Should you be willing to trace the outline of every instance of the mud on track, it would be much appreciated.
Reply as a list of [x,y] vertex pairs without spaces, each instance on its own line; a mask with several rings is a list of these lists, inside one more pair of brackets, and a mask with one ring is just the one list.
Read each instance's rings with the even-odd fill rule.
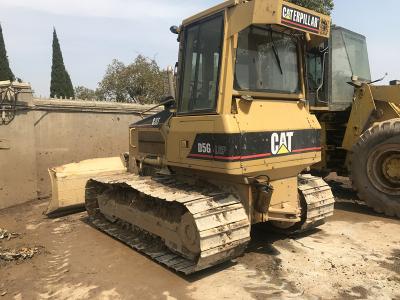
[[42,200],[0,211],[0,227],[22,235],[9,241],[0,240],[0,248],[39,247],[40,253],[31,259],[18,262],[0,262],[0,296],[0,300],[7,299],[162,299],[268,299],[278,298],[309,299],[315,297],[327,299],[400,299],[400,221],[380,216],[364,206],[355,204],[356,199],[348,187],[344,178],[330,178],[339,201],[335,215],[327,224],[307,235],[289,237],[271,233],[261,226],[254,227],[252,231],[253,239],[246,253],[234,262],[213,268],[188,277],[182,277],[161,266],[93,228],[86,223],[86,214],[82,213],[52,220],[42,215],[47,205]]

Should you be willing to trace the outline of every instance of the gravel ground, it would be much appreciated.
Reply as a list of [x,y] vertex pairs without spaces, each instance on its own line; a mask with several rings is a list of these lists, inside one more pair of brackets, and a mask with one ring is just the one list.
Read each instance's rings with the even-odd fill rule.
[[0,260],[0,299],[239,299],[400,299],[400,221],[384,217],[357,203],[355,196],[348,188],[346,178],[331,178],[330,183],[334,188],[337,199],[335,216],[319,229],[305,235],[289,237],[272,233],[259,226],[252,229],[252,241],[246,253],[235,261],[186,277],[178,275],[152,261],[115,240],[97,231],[86,223],[86,213],[81,213],[56,219],[47,219],[42,213],[46,207],[45,201],[37,201],[0,211],[0,228],[21,234],[10,240],[0,240],[0,251],[6,249],[39,249],[31,259],[15,261]]

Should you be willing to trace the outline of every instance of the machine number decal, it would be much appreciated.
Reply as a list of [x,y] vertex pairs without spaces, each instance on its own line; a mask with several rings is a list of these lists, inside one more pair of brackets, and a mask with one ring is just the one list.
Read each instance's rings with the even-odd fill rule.
[[212,153],[211,144],[209,143],[198,143],[198,153],[205,153],[210,154]]
[[152,122],[152,126],[156,126],[159,125],[160,121],[160,118],[158,117],[154,118],[153,118]]
[[171,112],[167,110],[164,110],[154,115],[146,117],[146,118],[139,121],[135,123],[130,126],[131,128],[136,127],[149,127],[147,128],[161,127],[164,123],[168,121],[172,115],[172,112]]

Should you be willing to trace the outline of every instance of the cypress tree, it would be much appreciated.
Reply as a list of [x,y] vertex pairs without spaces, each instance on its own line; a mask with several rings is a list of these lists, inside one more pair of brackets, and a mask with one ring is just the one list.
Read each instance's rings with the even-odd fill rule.
[[15,79],[14,75],[10,68],[8,58],[6,51],[3,35],[2,30],[1,23],[0,26],[0,81],[5,81],[7,80],[14,81]]
[[53,50],[52,65],[51,78],[50,95],[53,99],[58,97],[67,98],[74,97],[74,91],[71,79],[65,67],[61,50],[59,42],[56,31],[54,28],[53,35],[53,41],[52,46]]

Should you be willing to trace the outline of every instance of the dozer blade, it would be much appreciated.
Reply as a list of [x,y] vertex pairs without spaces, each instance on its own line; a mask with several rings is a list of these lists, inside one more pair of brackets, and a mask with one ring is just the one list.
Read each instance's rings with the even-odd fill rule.
[[46,214],[49,216],[55,216],[81,210],[84,210],[85,198],[85,187],[87,182],[90,178],[107,176],[126,173],[126,166],[123,158],[117,157],[111,157],[107,158],[102,158],[86,160],[76,163],[67,164],[59,167],[51,168],[48,171],[50,176],[52,191],[52,196],[49,202]]
[[199,184],[183,182],[169,175],[152,177],[146,177],[130,174],[90,179],[86,187],[86,207],[91,223],[99,229],[150,257],[154,260],[176,271],[186,274],[190,274],[238,257],[243,253],[250,239],[250,224],[245,210],[240,201],[232,195],[209,185],[203,187]]

